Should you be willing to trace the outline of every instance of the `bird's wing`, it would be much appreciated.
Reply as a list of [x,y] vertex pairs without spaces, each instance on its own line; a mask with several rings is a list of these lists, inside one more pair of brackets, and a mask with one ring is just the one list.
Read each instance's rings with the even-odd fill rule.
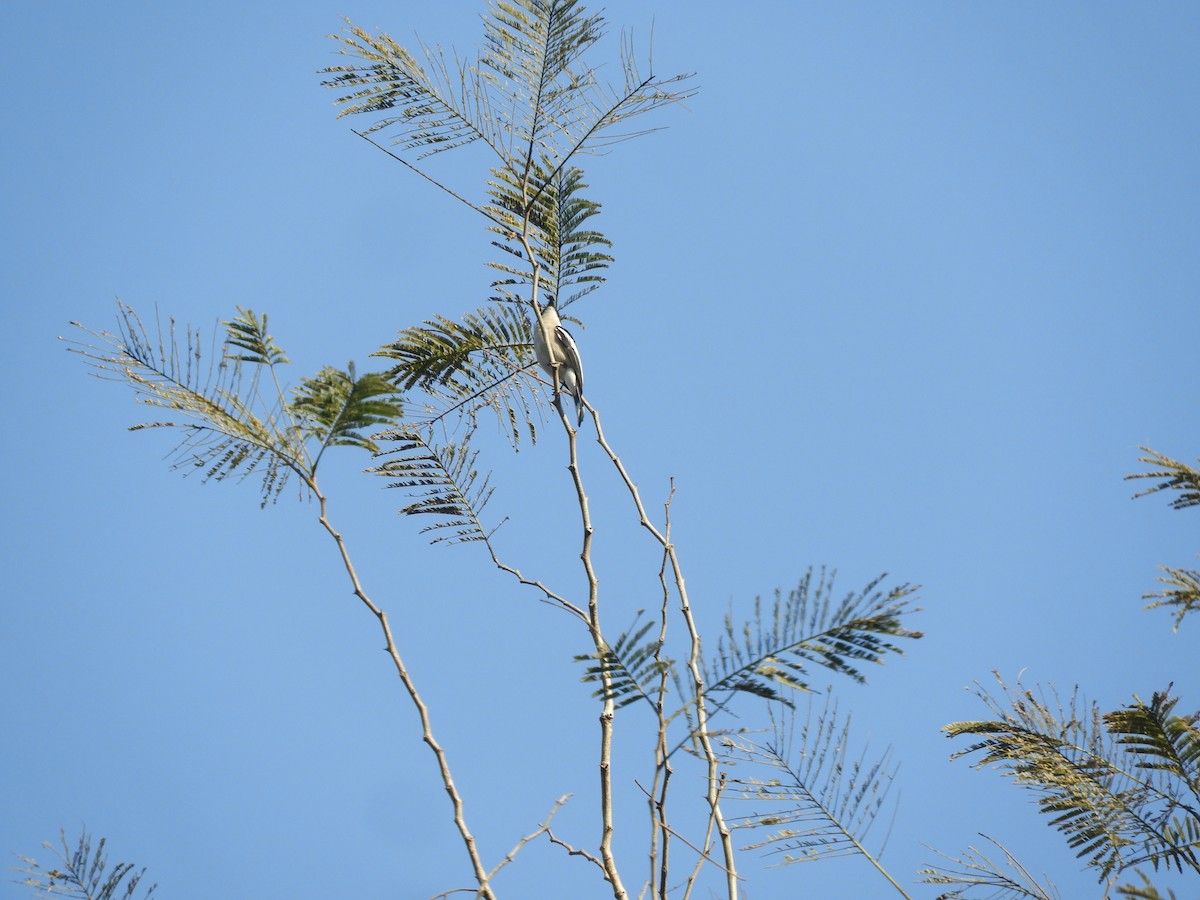
[[563,361],[566,366],[575,373],[575,381],[576,397],[583,398],[583,371],[581,359],[576,343],[567,329],[560,324],[554,329],[557,341],[563,352],[565,357]]

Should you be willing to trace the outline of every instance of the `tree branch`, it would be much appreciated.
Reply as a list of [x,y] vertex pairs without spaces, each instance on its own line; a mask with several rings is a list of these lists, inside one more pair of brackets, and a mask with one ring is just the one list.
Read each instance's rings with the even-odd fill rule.
[[342,536],[332,525],[327,515],[327,500],[312,477],[305,480],[319,504],[319,521],[336,544],[354,594],[377,619],[385,639],[387,652],[405,689],[417,710],[422,726],[422,737],[435,756],[444,788],[452,803],[455,824],[466,848],[479,888],[478,895],[485,900],[496,900],[489,884],[490,875],[484,867],[473,836],[465,822],[464,805],[453,779],[445,752],[434,736],[428,709],[406,667],[395,643],[386,612],[372,601],[362,587]]

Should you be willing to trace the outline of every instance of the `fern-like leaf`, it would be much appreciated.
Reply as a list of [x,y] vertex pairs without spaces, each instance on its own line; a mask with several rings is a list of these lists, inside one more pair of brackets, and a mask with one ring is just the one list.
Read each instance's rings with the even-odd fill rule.
[[490,147],[503,167],[515,175],[528,172],[535,159],[545,156],[559,169],[576,153],[599,149],[633,134],[613,131],[629,119],[693,95],[695,88],[676,89],[690,74],[663,79],[640,74],[629,43],[622,46],[623,86],[617,90],[600,82],[594,67],[582,61],[584,54],[604,35],[604,18],[584,14],[581,0],[500,0],[493,2],[484,18],[484,50],[473,64],[449,58],[442,51],[423,48],[424,64],[385,33],[375,35],[348,23],[348,34],[334,37],[341,43],[340,52],[356,60],[350,64],[326,68],[324,86],[343,92],[335,102],[343,107],[339,115],[385,113],[368,131],[391,129],[395,143],[422,156],[480,141]]
[[[1180,493],[1171,501],[1172,508],[1179,509],[1200,505],[1200,470],[1159,453],[1147,447],[1140,447],[1147,455],[1139,458],[1140,462],[1157,467],[1151,471],[1127,475],[1126,479],[1152,479],[1159,482],[1146,490],[1135,494],[1135,498],[1170,489]],[[1143,599],[1155,600],[1145,608],[1152,609],[1165,606],[1172,609],[1175,615],[1173,630],[1178,631],[1184,617],[1189,613],[1200,609],[1200,572],[1188,569],[1179,569],[1160,566],[1167,576],[1157,579],[1168,587],[1163,590],[1143,595]]]
[[[91,331],[76,323],[72,323],[90,335],[94,343],[75,342],[69,349],[85,357],[97,370],[97,376],[130,384],[139,402],[183,418],[139,423],[130,429],[179,428],[184,435],[172,452],[175,468],[200,473],[204,480],[244,479],[253,474],[260,474],[263,505],[279,495],[291,472],[303,474],[308,468],[302,436],[288,419],[277,392],[274,402],[264,401],[258,391],[258,367],[248,382],[243,377],[243,363],[272,365],[285,359],[271,339],[251,339],[250,314],[242,321],[246,329],[232,326],[220,364],[204,363],[200,331],[185,327],[181,338],[172,319],[164,331],[161,321],[152,335],[131,307],[119,303],[117,333]],[[242,352],[228,353],[230,347]]]
[[650,620],[640,627],[634,626],[619,636],[616,642],[595,653],[574,656],[576,661],[588,664],[581,681],[600,685],[592,695],[601,700],[611,699],[618,709],[643,699],[653,706],[656,702],[652,695],[663,672],[671,669],[672,661],[660,658],[661,644],[657,638],[647,640],[646,635],[656,624]]
[[384,32],[374,36],[347,21],[349,35],[331,35],[342,44],[338,53],[359,60],[352,64],[325,68],[322,73],[333,77],[321,83],[326,87],[345,92],[334,102],[342,106],[339,116],[367,113],[387,113],[386,117],[368,128],[367,133],[391,128],[395,143],[406,150],[419,150],[419,158],[481,140],[500,153],[504,138],[503,121],[491,114],[486,80],[478,70],[457,61],[449,62],[440,50],[424,50],[426,67]]
[[266,314],[259,316],[250,309],[238,306],[237,311],[238,315],[232,320],[223,323],[227,330],[225,345],[225,359],[270,366],[289,363],[290,361],[268,330],[268,318]]
[[757,597],[754,618],[737,627],[730,612],[726,617],[724,634],[718,642],[714,659],[706,665],[707,696],[713,697],[730,692],[745,692],[789,704],[790,700],[779,688],[795,691],[809,690],[809,667],[819,667],[862,683],[866,677],[859,667],[864,663],[882,663],[888,653],[902,654],[898,639],[919,639],[923,634],[901,626],[901,617],[915,611],[906,599],[916,588],[904,584],[884,592],[879,587],[885,575],[873,581],[861,591],[849,593],[839,604],[832,597],[834,575],[822,572],[816,580],[810,568],[797,588],[785,595],[777,590],[774,604],[768,610]]
[[[517,178],[504,169],[494,169],[489,185],[491,202],[487,209],[493,220],[505,224],[488,226],[500,238],[492,243],[508,257],[490,265],[506,275],[492,284],[500,292],[494,299],[512,301],[521,299],[514,288],[533,286],[533,271],[524,244],[517,239],[526,233],[538,264],[538,283],[548,302],[554,302],[560,310],[598,288],[604,281],[603,272],[614,258],[605,251],[612,245],[600,232],[589,226],[589,221],[601,212],[601,204],[582,196],[587,187],[580,168],[568,167],[551,176],[544,161],[526,181]],[[527,229],[525,225],[525,209],[530,208]]]
[[1173,713],[1179,698],[1170,696],[1168,691],[1154,692],[1148,705],[1135,695],[1133,703],[1116,711],[1105,713],[1103,717],[1106,728],[1117,740],[1117,744],[1133,755],[1135,766],[1147,772],[1163,772],[1177,779],[1192,798],[1190,803],[1180,802],[1200,826],[1200,727],[1200,713],[1182,716]]
[[1116,888],[1117,895],[1121,897],[1137,898],[1137,900],[1175,900],[1176,896],[1174,891],[1168,889],[1166,898],[1145,874],[1139,870],[1134,871],[1141,878],[1142,885],[1129,884],[1121,885]]
[[[16,870],[25,876],[19,883],[34,889],[37,896],[50,896],[83,900],[132,900],[146,872],[145,868],[135,871],[136,867],[133,863],[118,863],[110,868],[105,850],[107,839],[101,838],[93,853],[91,835],[84,830],[74,850],[68,845],[64,831],[60,831],[61,852],[46,841],[42,846],[53,851],[59,860],[59,864],[47,868],[29,856],[17,855],[25,865]],[[158,885],[150,885],[142,896],[146,900],[152,897]]]
[[304,379],[295,390],[295,397],[291,404],[292,410],[307,435],[319,442],[312,466],[314,472],[325,449],[330,446],[355,446],[374,454],[380,450],[372,435],[373,429],[396,425],[402,414],[398,391],[392,383],[380,373],[368,373],[358,378],[354,364],[350,362],[345,372],[328,366],[313,377]]
[[1155,601],[1146,605],[1146,609],[1165,607],[1172,608],[1175,618],[1173,630],[1178,631],[1184,616],[1200,609],[1200,571],[1189,569],[1176,569],[1160,565],[1159,569],[1167,574],[1156,579],[1167,587],[1163,590],[1147,593],[1142,598]]
[[373,354],[396,362],[386,376],[404,390],[421,389],[429,399],[422,413],[427,421],[441,421],[456,413],[468,422],[468,433],[474,429],[478,412],[489,408],[514,446],[518,446],[523,429],[536,441],[536,424],[533,416],[539,390],[533,378],[514,377],[534,366],[531,319],[523,306],[491,305],[466,314],[460,323],[441,316],[401,331],[397,340]]
[[[890,762],[890,750],[871,760],[865,750],[857,758],[850,756],[850,717],[839,718],[837,704],[828,696],[821,711],[815,714],[810,701],[808,715],[797,736],[794,710],[784,709],[779,717],[772,709],[770,736],[758,741],[744,734],[723,737],[721,755],[730,766],[725,796],[753,804],[753,811],[730,820],[739,829],[771,829],[771,834],[742,848],[747,850],[762,849],[781,856],[783,864],[850,855],[864,855],[891,881],[864,843],[872,826],[884,809],[896,769]],[[765,778],[750,774],[755,768],[766,769]]]
[[1200,872],[1200,797],[1195,780],[1197,744],[1195,720],[1172,715],[1173,702],[1158,694],[1149,706],[1137,701],[1125,709],[1102,716],[1096,705],[1083,703],[1075,693],[1065,705],[1056,698],[1053,703],[1029,690],[1005,685],[997,676],[1003,693],[997,699],[981,689],[977,693],[997,719],[952,723],[943,729],[950,737],[968,736],[975,741],[952,758],[978,754],[974,767],[995,766],[1035,793],[1040,810],[1051,817],[1050,824],[1065,836],[1070,847],[1105,880],[1144,862]]
[[1060,900],[1061,895],[1053,883],[1040,883],[1003,844],[982,833],[981,836],[996,846],[1004,855],[1004,863],[998,863],[974,846],[969,846],[961,858],[940,854],[952,864],[954,868],[941,864],[925,867],[918,872],[924,884],[949,886],[953,888],[937,895],[936,900],[956,900],[970,896],[984,896],[973,893],[976,889],[989,889],[988,900]]
[[1172,508],[1179,509],[1200,505],[1200,470],[1146,447],[1139,447],[1147,455],[1139,458],[1139,461],[1157,468],[1150,471],[1128,475],[1125,479],[1151,479],[1160,482],[1133,496],[1141,497],[1165,490],[1176,490],[1180,494],[1171,501]]
[[431,543],[461,543],[488,539],[479,516],[492,493],[488,476],[481,477],[474,465],[479,451],[472,452],[463,443],[435,444],[423,430],[406,428],[379,435],[391,448],[380,452],[384,462],[368,470],[391,480],[387,487],[405,490],[416,498],[399,510],[402,515],[433,515],[441,520],[421,529],[421,533],[434,533]]

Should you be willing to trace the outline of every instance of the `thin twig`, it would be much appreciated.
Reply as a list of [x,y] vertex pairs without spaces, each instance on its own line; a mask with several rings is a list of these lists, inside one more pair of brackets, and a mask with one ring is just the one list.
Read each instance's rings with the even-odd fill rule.
[[[659,572],[659,580],[662,591],[662,603],[660,609],[660,629],[655,652],[655,659],[660,671],[655,703],[656,722],[655,769],[652,790],[646,793],[651,812],[650,887],[653,895],[656,882],[659,900],[667,899],[671,832],[666,825],[666,797],[673,769],[667,749],[667,733],[669,721],[664,712],[668,669],[661,655],[665,644],[669,618],[670,590],[666,575],[668,557],[664,550]],[[660,835],[662,844],[660,850],[658,843]]]
[[587,851],[576,848],[556,836],[548,827],[545,832],[549,840],[553,843],[565,849],[568,853],[568,855],[581,857],[594,864],[603,872],[605,872],[605,867],[602,861]]
[[[673,578],[680,602],[680,611],[684,619],[691,641],[691,645],[687,667],[691,676],[697,718],[695,738],[707,763],[707,800],[721,840],[725,860],[726,882],[728,900],[738,900],[738,885],[734,848],[731,833],[719,806],[719,763],[708,733],[708,711],[704,693],[705,685],[700,663],[701,653],[701,639],[692,614],[682,570],[676,550],[670,539],[669,498],[666,509],[666,535],[659,531],[649,520],[636,485],[629,476],[624,466],[605,438],[597,411],[589,405],[592,412],[599,443],[617,470],[631,495],[641,523],[661,545],[669,560]],[[674,492],[673,478],[671,484],[671,497]]]
[[421,169],[372,139],[367,134],[351,129],[352,133],[365,140],[441,190],[449,194],[457,200],[483,216],[502,228],[508,228],[509,226],[482,208],[463,197],[452,189],[433,178]]
[[[614,831],[611,761],[615,703],[612,692],[611,673],[602,666],[600,674],[604,701],[599,719],[601,735],[599,767],[600,781],[601,824],[600,854],[606,875],[612,886],[615,900],[627,900],[627,892],[623,885],[612,850],[612,842]],[[590,635],[597,654],[603,654],[607,648],[600,622],[598,591],[598,581],[591,558],[591,547],[594,530],[591,520],[589,504],[579,468],[577,433],[571,426],[563,409],[560,392],[556,397],[556,407],[568,436],[569,454],[569,469],[579,502],[583,538],[580,556],[588,583],[588,601],[587,620]]]
[[[710,813],[706,825],[703,847],[707,848],[703,851],[687,881],[686,887],[683,896],[683,900],[688,900],[702,867],[704,861],[712,859],[708,856],[708,848],[712,847],[711,840],[713,826],[721,824],[717,821],[720,811],[718,803],[710,803]],[[717,790],[717,801],[725,785],[725,778],[722,772]],[[725,868],[727,879],[738,879],[737,872]]]
[[435,756],[444,787],[452,803],[455,824],[467,850],[479,888],[478,895],[485,900],[496,900],[489,884],[489,876],[481,860],[474,838],[465,821],[463,802],[452,777],[445,752],[434,736],[428,711],[400,655],[390,628],[386,612],[371,600],[362,587],[342,536],[332,525],[327,516],[327,501],[314,479],[308,477],[307,485],[319,502],[319,521],[337,545],[345,569],[353,587],[353,592],[378,620],[386,642],[386,650],[404,687],[417,710],[422,724],[422,737]]
[[528,843],[544,833],[549,832],[551,821],[557,812],[567,801],[571,795],[567,794],[559,798],[554,804],[552,809],[538,829],[521,838],[511,851],[492,869],[488,876],[489,880],[493,879],[502,868],[512,861],[516,854]]
[[[724,871],[724,866],[710,855],[710,852],[702,849],[690,841],[681,834],[673,829],[664,821],[660,821],[656,824],[665,830],[703,858]],[[648,797],[652,796],[650,792],[635,780],[635,785]]]
[[497,568],[513,576],[520,584],[536,588],[544,594],[542,601],[562,609],[574,615],[584,622],[588,621],[586,613],[580,608],[549,588],[539,580],[532,580],[526,577],[517,569],[503,562],[499,557],[491,541],[489,536],[485,535],[483,539],[494,563]]

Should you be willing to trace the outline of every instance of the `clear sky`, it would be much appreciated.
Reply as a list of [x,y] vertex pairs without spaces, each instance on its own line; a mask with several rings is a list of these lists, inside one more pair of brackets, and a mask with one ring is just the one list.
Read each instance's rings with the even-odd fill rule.
[[[587,170],[616,259],[607,286],[576,306],[590,398],[651,508],[660,509],[674,476],[674,530],[696,610],[712,636],[726,609],[795,585],[809,565],[834,567],[846,592],[880,574],[921,585],[920,640],[860,686],[834,684],[858,736],[899,761],[898,806],[883,862],[907,885],[921,865],[992,834],[1072,899],[1101,892],[1025,795],[995,775],[952,762],[942,724],[985,714],[966,687],[991,675],[1083,691],[1107,708],[1174,683],[1186,710],[1200,707],[1198,623],[1140,609],[1161,564],[1187,566],[1200,547],[1197,513],[1170,511],[1162,496],[1131,502],[1140,444],[1186,460],[1200,455],[1196,410],[1200,315],[1200,5],[1185,2],[728,4],[609,1],[608,71],[617,79],[617,34],[628,27],[661,74],[695,69],[700,95],[655,119],[668,130],[618,147]],[[482,2],[97,3],[32,1],[7,7],[2,266],[10,408],[2,450],[9,508],[0,617],[0,852],[34,853],[62,827],[108,836],[113,856],[147,865],[166,897],[425,898],[470,878],[414,715],[389,668],[374,621],[355,603],[313,509],[289,493],[264,512],[251,485],[202,485],[168,470],[168,437],[123,430],[145,416],[122,386],[97,382],[58,339],[74,320],[111,328],[115,299],[209,329],[240,305],[265,311],[299,378],[326,364],[374,366],[369,354],[402,328],[438,313],[457,317],[488,297],[488,236],[481,222],[350,133],[318,83],[342,20],[472,51]],[[585,634],[492,567],[479,546],[428,547],[360,455],[345,451],[323,463],[332,512],[429,702],[487,861],[497,861],[568,792],[575,796],[555,821],[565,840],[594,846],[595,714],[571,656],[588,651]],[[563,435],[550,426],[516,457],[493,442],[499,545],[511,563],[577,597],[582,585]],[[613,628],[656,600],[658,558],[592,441],[582,455],[597,522],[597,563]],[[884,897],[887,888],[861,859],[770,869],[748,856],[749,897]],[[495,886],[507,898],[605,897],[586,865],[541,842],[526,848]],[[620,775],[618,849],[638,873],[643,809],[630,773]],[[436,169],[479,197],[480,157],[439,158]],[[620,758],[641,763],[637,717],[618,723]]]

